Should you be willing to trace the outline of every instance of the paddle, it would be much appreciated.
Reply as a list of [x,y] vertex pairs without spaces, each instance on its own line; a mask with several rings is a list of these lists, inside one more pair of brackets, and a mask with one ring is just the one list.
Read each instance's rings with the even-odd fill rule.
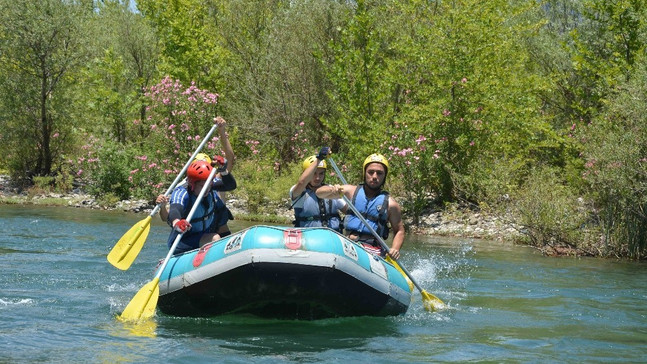
[[[181,239],[184,233],[180,233],[176,237],[163,262],[159,267],[156,275],[153,280],[142,287],[128,304],[118,319],[125,321],[135,321],[152,317],[154,315],[159,296],[159,280],[161,275],[169,261]],[[191,220],[204,195],[212,183],[205,182],[190,211],[186,218],[187,222]],[[212,170],[206,181],[212,181],[216,173],[216,168],[212,168]]]
[[[117,268],[123,270],[127,270],[131,265],[141,250],[146,240],[150,230],[150,225],[153,215],[154,217],[162,206],[158,203],[149,216],[137,223],[123,235],[110,252],[107,257],[108,262]],[[211,135],[217,128],[217,123],[210,130],[184,166],[173,182],[166,191],[164,195],[169,196],[194,159],[209,139]]]
[[[398,261],[392,257],[387,257],[387,260],[393,264],[400,272],[404,273],[417,289],[420,291],[425,309],[428,311],[434,311],[442,309],[446,306],[445,305],[442,300],[424,290],[420,286],[406,269]],[[370,231],[386,252],[390,250],[384,240],[377,233],[366,220],[363,216],[355,207],[349,199],[344,195],[342,195],[343,199],[354,213]],[[328,160],[344,185],[348,184],[341,172],[332,158],[329,157]]]

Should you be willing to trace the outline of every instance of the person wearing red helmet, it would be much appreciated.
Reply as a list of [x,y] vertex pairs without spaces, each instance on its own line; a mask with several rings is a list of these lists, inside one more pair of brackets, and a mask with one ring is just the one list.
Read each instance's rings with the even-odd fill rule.
[[382,154],[372,154],[365,159],[363,165],[363,183],[358,185],[345,185],[323,186],[317,190],[316,195],[321,198],[338,198],[343,195],[350,200],[355,207],[364,217],[374,230],[385,240],[389,237],[389,224],[394,233],[391,247],[388,252],[384,250],[362,221],[349,210],[346,216],[344,226],[346,235],[351,239],[360,242],[366,250],[374,254],[384,256],[388,254],[395,259],[400,258],[400,249],[404,241],[405,233],[400,206],[383,188],[388,173],[389,165],[388,161]]
[[205,244],[231,234],[227,222],[234,218],[216,191],[210,187],[207,191],[190,221],[185,219],[195,203],[197,197],[208,179],[213,167],[205,161],[194,161],[187,170],[187,186],[177,186],[170,197],[170,208],[167,221],[173,228],[167,243],[170,249],[178,233],[184,233],[173,254],[178,254],[198,248]]
[[[235,190],[237,187],[236,180],[230,172],[233,168],[235,157],[234,153],[226,132],[226,121],[221,117],[216,117],[213,122],[218,125],[219,138],[224,151],[225,157],[217,155],[212,158],[206,153],[198,153],[193,161],[205,161],[218,170],[218,172],[213,180],[212,189],[219,192],[219,195],[222,199],[222,193]],[[159,194],[154,202],[160,205],[159,214],[162,221],[168,222],[169,206],[170,197],[163,194]]]
[[[237,183],[233,175],[228,170],[228,160],[219,155],[213,157],[213,159],[203,153],[199,153],[193,161],[204,161],[210,164],[212,167],[217,168],[218,172],[214,178],[211,188],[215,191],[219,192],[219,195],[222,196],[220,193],[223,192],[234,191],[237,187]],[[162,204],[160,207],[159,213],[161,220],[167,222],[169,211],[168,202],[170,201],[170,197],[163,194],[159,194],[154,202],[157,204]],[[182,185],[186,186],[186,182]]]

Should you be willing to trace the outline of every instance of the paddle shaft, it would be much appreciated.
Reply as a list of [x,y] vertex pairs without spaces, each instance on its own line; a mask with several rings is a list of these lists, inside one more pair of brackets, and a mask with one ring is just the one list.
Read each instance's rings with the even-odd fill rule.
[[[382,238],[372,227],[359,211],[355,207],[349,199],[344,195],[342,196],[344,200],[355,215],[355,216],[359,218],[377,240],[383,248],[388,252],[389,248],[385,241]],[[397,259],[390,257],[398,264],[402,270],[407,276],[419,291],[423,292],[424,291],[411,275],[405,267],[401,265]],[[333,168],[344,185],[348,184],[338,167],[333,159],[329,157],[327,160],[331,164]]]
[[[211,182],[215,176],[216,172],[216,168],[212,168],[212,170],[207,179],[204,185],[196,199],[189,213],[186,218],[187,222],[192,219],[193,215],[199,206],[202,199],[206,192],[211,186]],[[159,279],[168,262],[173,254],[174,251],[184,234],[185,233],[179,233],[176,238],[174,242],[166,256],[155,277],[155,279]]]
[[[205,136],[202,141],[197,148],[193,153],[175,179],[169,187],[164,194],[164,196],[168,196],[173,190],[176,186],[194,159],[197,155],[202,149],[218,126],[217,124],[214,124],[210,130]],[[161,207],[161,203],[156,205],[156,206],[150,214],[151,217],[155,215]]]

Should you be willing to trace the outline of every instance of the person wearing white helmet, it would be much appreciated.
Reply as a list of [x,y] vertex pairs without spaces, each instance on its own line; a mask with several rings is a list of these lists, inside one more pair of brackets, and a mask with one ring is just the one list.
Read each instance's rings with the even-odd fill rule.
[[405,232],[400,205],[383,188],[389,169],[389,162],[383,155],[375,153],[368,156],[363,162],[363,183],[356,185],[343,185],[325,186],[318,189],[316,195],[321,198],[336,198],[346,196],[372,227],[385,241],[389,235],[389,224],[394,233],[391,247],[387,253],[362,221],[349,210],[345,218],[344,226],[346,235],[352,240],[360,242],[366,250],[374,254],[384,256],[388,254],[395,259],[400,258],[400,250],[404,242]]
[[317,189],[325,185],[324,183],[327,166],[326,159],[330,152],[330,147],[322,147],[318,155],[308,156],[302,163],[303,171],[296,184],[291,188],[289,193],[295,215],[295,219],[294,223],[295,227],[327,227],[342,233],[343,227],[342,220],[340,212],[345,212],[347,207],[345,202],[342,198],[328,199],[319,199],[315,193]]

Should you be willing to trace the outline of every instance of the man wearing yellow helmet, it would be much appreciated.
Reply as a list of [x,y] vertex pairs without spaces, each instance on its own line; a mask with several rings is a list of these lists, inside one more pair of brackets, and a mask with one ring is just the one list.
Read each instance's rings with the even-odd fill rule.
[[[404,225],[402,221],[401,209],[398,203],[382,188],[385,182],[389,167],[388,161],[382,154],[372,154],[365,159],[363,165],[363,183],[359,185],[343,185],[325,186],[318,189],[316,195],[320,198],[335,198],[343,195],[347,197],[377,233],[385,240],[389,237],[389,224],[394,233],[392,244],[387,254],[398,260],[400,254],[400,249],[404,241],[405,235]],[[346,235],[353,240],[360,242],[368,252],[385,256],[386,252],[364,224],[352,211],[348,211],[345,222]]]
[[294,223],[296,227],[328,227],[341,233],[343,228],[341,218],[339,212],[345,212],[347,207],[345,202],[341,198],[331,199],[319,199],[315,193],[318,189],[324,185],[325,175],[327,166],[326,159],[330,151],[330,147],[323,147],[317,155],[310,156],[303,161],[302,166],[303,171],[297,183],[290,190],[290,197],[295,215],[295,219]]

